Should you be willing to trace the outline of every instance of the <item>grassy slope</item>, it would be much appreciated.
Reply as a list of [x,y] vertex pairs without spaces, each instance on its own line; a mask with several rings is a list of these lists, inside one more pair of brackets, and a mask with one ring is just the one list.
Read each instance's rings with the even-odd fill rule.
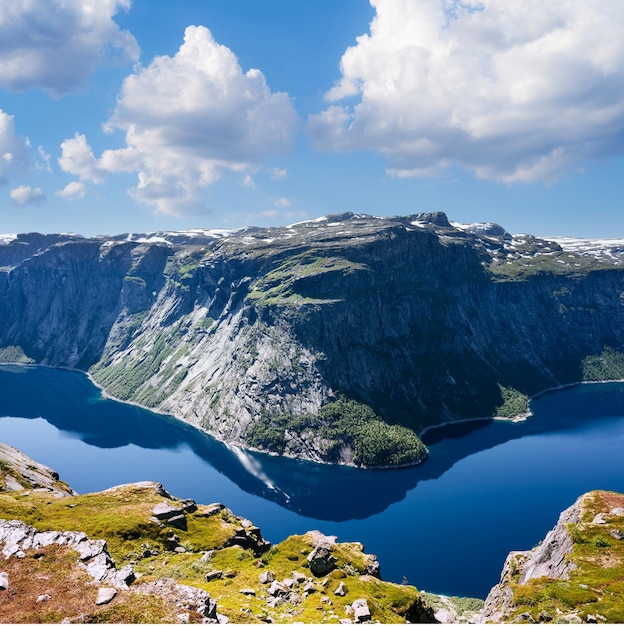
[[[124,486],[108,491],[78,496],[56,497],[51,493],[28,491],[0,494],[0,519],[19,519],[41,530],[67,530],[84,531],[92,539],[105,539],[118,568],[132,562],[141,583],[164,577],[207,590],[218,603],[218,611],[234,622],[254,623],[271,618],[278,622],[335,622],[347,616],[346,607],[358,598],[366,598],[375,620],[386,623],[405,622],[405,613],[420,602],[419,592],[413,587],[388,583],[364,574],[367,559],[359,544],[337,544],[334,551],[339,567],[325,579],[314,579],[315,591],[299,603],[270,608],[267,604],[267,585],[260,584],[258,575],[269,569],[278,581],[290,577],[294,571],[303,572],[307,578],[314,578],[306,563],[306,557],[313,548],[313,535],[292,536],[261,555],[237,546],[224,547],[230,538],[250,524],[225,509],[202,506],[187,515],[188,530],[160,527],[150,519],[153,505],[167,500],[150,487]],[[13,602],[6,618],[13,622],[57,622],[66,617],[93,622],[142,622],[175,621],[175,608],[156,596],[121,593],[110,605],[95,608],[93,601],[98,587],[89,584],[83,571],[72,565],[77,555],[56,548],[33,554],[28,553],[25,559],[10,558],[2,567],[10,573]],[[216,569],[224,571],[224,578],[205,582],[206,573]],[[340,581],[344,581],[348,591],[344,598],[333,593]],[[36,596],[49,592],[53,599],[43,605],[36,602]],[[200,560],[208,550],[215,550],[210,561]],[[241,589],[254,588],[256,596],[242,594]],[[48,576],[48,581],[31,584],[38,576]],[[186,549],[183,553],[174,552],[174,545]],[[81,588],[87,594],[80,600]],[[173,534],[177,535],[177,541],[171,542]]]
[[[624,531],[624,516],[608,514],[616,507],[624,507],[624,495],[610,492],[596,491],[588,494],[583,498],[581,518],[578,524],[569,524],[569,531],[574,541],[573,549],[569,557],[579,568],[571,572],[570,580],[556,580],[544,577],[532,580],[524,585],[512,583],[515,609],[509,621],[530,621],[529,616],[539,622],[563,620],[562,616],[574,614],[586,623],[591,615],[600,623],[624,623],[624,540],[618,540],[611,535],[611,531]],[[592,523],[599,512],[605,514],[605,524]]]

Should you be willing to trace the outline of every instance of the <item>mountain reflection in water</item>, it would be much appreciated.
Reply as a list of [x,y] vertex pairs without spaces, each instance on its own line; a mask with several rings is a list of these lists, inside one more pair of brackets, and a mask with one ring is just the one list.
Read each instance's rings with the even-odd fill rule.
[[[546,394],[531,404],[535,415],[521,424],[486,420],[440,427],[425,434],[431,456],[419,467],[391,470],[370,470],[324,465],[250,452],[220,442],[174,418],[105,398],[84,374],[48,368],[0,365],[0,417],[0,439],[54,469],[79,492],[94,491],[134,480],[157,480],[178,497],[192,497],[203,503],[218,501],[259,524],[272,542],[316,527],[345,541],[363,540],[366,549],[379,555],[384,578],[398,582],[406,575],[412,584],[447,594],[484,596],[497,579],[507,551],[532,547],[554,525],[560,511],[571,504],[580,493],[592,489],[624,490],[624,384],[580,385],[564,392]],[[479,571],[458,565],[479,563]]]

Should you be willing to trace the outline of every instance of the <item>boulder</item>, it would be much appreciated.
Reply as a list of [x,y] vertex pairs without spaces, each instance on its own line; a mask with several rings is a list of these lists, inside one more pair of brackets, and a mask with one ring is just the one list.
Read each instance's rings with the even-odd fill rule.
[[344,597],[347,594],[348,590],[344,582],[341,581],[337,588],[335,589],[334,594],[338,596]]
[[612,529],[610,532],[610,536],[617,540],[623,540],[624,538],[624,532],[618,529]]
[[96,605],[103,605],[107,604],[113,600],[117,594],[117,590],[113,588],[99,588],[98,593],[96,601]]
[[4,572],[0,572],[0,591],[5,590],[7,590],[9,586],[9,578],[8,573]]
[[371,613],[366,599],[357,599],[351,604],[353,618],[356,622],[360,623],[371,620]]
[[335,557],[331,553],[330,547],[321,545],[319,545],[307,556],[307,561],[311,571],[316,577],[324,576],[332,571],[336,568],[337,562]]
[[261,584],[267,584],[273,582],[275,579],[274,573],[271,571],[266,571],[262,572],[259,576],[259,580]]

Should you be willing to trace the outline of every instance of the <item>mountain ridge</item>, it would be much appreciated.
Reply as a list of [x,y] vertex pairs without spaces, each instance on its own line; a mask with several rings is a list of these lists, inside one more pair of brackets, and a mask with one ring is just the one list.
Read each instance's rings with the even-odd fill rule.
[[62,236],[45,248],[23,235],[0,245],[0,358],[84,369],[109,395],[173,414],[227,442],[297,458],[365,466],[389,466],[421,462],[427,454],[414,434],[426,427],[458,419],[522,413],[528,397],[548,388],[579,381],[624,377],[624,275],[619,253],[592,255],[528,235],[512,235],[494,224],[458,225],[439,213],[379,218],[346,212],[280,228],[249,228],[232,231],[205,230],[93,238]]

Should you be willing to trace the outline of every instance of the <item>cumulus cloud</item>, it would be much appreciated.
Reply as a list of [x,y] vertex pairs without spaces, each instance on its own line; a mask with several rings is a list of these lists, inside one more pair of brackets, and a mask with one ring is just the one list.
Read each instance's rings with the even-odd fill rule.
[[29,186],[20,186],[11,190],[10,193],[11,200],[16,204],[21,206],[41,203],[46,198],[40,188],[33,188]]
[[15,171],[27,167],[28,161],[28,140],[17,135],[15,131],[14,117],[6,113],[0,108],[0,185],[6,184],[11,174]]
[[70,173],[77,176],[82,180],[97,183],[103,183],[106,176],[106,172],[100,165],[87,141],[86,136],[77,132],[73,139],[68,139],[61,143],[61,147],[62,153],[59,159],[59,164],[63,171]]
[[69,200],[80,199],[84,197],[86,192],[85,186],[82,182],[72,181],[66,185],[63,189],[56,192],[55,195],[64,199]]
[[139,48],[135,39],[129,32],[120,30],[113,17],[119,9],[129,10],[132,0],[11,0],[0,3],[0,86],[20,90],[38,87],[58,96],[78,89],[98,65],[113,62],[125,62],[138,60]]
[[125,130],[126,147],[118,150],[106,150],[97,162],[78,136],[65,142],[68,156],[62,168],[95,182],[105,172],[137,172],[138,185],[129,192],[137,201],[155,206],[159,212],[175,214],[200,204],[201,189],[215,182],[225,170],[244,172],[261,162],[264,157],[290,151],[297,121],[295,110],[287,93],[272,93],[258,68],[243,72],[234,53],[228,48],[217,43],[208,28],[191,26],[186,29],[183,44],[173,57],[159,55],[146,67],[140,67],[124,80],[116,108],[106,128]]
[[308,130],[318,149],[346,151],[364,149],[377,151],[388,157],[390,174],[402,177],[436,175],[455,163],[473,171],[482,178],[511,182],[555,179],[573,163],[620,152],[624,135],[624,15],[620,0],[568,0],[562,3],[533,0],[369,0],[377,12],[368,33],[358,38],[356,45],[347,49],[341,60],[342,79],[327,93],[328,108],[308,119]]

